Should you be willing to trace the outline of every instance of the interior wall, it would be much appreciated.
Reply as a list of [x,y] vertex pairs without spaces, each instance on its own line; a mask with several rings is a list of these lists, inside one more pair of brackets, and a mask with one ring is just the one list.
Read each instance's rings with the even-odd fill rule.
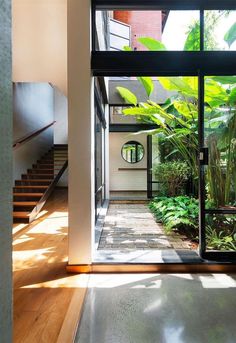
[[[49,84],[43,83],[15,83],[13,89],[14,89],[13,106],[13,142],[22,138],[48,125],[54,121],[54,106],[53,89]],[[44,154],[50,149],[53,144],[53,127],[50,127],[39,135],[24,144],[13,150],[13,181],[20,178],[23,173]]]
[[53,87],[54,89],[54,119],[56,122],[54,126],[54,144],[68,144],[68,103],[67,98],[57,87]]
[[50,82],[55,85],[66,95],[67,93],[67,0],[12,0],[12,18],[13,62],[13,81],[38,82]]
[[[68,144],[68,101],[66,96],[56,87],[54,87],[54,119],[56,122],[54,126],[54,144]],[[62,187],[68,187],[68,168],[67,168],[61,177],[57,185],[57,186]]]
[[0,273],[0,342],[12,342],[12,187],[12,100],[12,75],[11,36],[11,1],[7,0],[1,0],[0,21],[0,41],[1,45],[0,52],[0,173],[1,177],[0,206],[0,250],[1,254]]
[[[131,170],[137,168],[147,168],[147,135],[145,134],[134,135],[133,133],[129,133],[109,133],[109,144],[110,176],[109,174],[110,182],[110,191],[136,191],[134,190],[143,191],[147,191],[147,170]],[[127,162],[122,158],[121,151],[123,145],[130,140],[135,140],[142,144],[144,148],[144,155],[143,159],[139,162],[132,164]],[[126,171],[122,170],[119,170],[119,168],[128,168],[131,169]]]

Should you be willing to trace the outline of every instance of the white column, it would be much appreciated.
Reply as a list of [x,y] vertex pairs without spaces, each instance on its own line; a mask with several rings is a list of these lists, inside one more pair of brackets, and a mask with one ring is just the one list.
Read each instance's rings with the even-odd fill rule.
[[91,52],[91,15],[90,0],[68,0],[68,133],[69,155],[69,265],[87,264],[91,264],[92,248],[92,237],[94,233],[94,223],[95,219],[94,210],[94,120],[93,89],[90,66]]
[[0,255],[1,257],[0,272],[0,342],[12,343],[12,80],[12,73],[11,68],[12,64],[11,47],[11,1],[7,0],[2,0],[0,12],[0,40],[1,44],[0,51],[0,162],[0,173],[1,177],[0,196]]

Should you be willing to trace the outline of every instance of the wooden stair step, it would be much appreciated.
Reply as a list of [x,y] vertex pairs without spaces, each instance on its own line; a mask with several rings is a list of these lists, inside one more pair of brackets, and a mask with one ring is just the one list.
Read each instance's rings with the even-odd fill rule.
[[33,168],[31,169],[35,169],[43,171],[44,170],[59,170],[63,167],[61,167],[57,165],[53,165],[55,166],[51,165],[50,166],[48,165],[42,166],[38,165],[40,166],[33,165]]
[[55,162],[57,164],[62,164],[62,165],[69,159],[46,159],[48,160],[43,160],[37,161],[37,165],[38,163],[45,164],[53,164],[54,166]]
[[37,188],[46,189],[49,187],[46,185],[18,185],[13,188],[20,189],[25,189],[23,188],[30,189],[39,189]]
[[39,198],[43,196],[44,193],[15,193],[14,191],[13,196],[22,197],[39,197]]
[[38,202],[36,201],[15,201],[14,203],[13,201],[13,206],[23,206],[21,207],[28,206],[36,206]]
[[29,218],[30,214],[30,212],[13,212],[13,217],[16,218]]
[[32,174],[22,174],[22,178],[23,182],[25,180],[31,180],[33,178],[45,177],[45,181],[47,178],[47,180],[49,179],[53,180],[54,179],[54,175],[52,174],[42,174],[44,173],[40,174],[34,174],[30,173]]
[[43,170],[43,167],[63,167],[63,164],[58,164],[52,163],[48,164],[50,163],[39,163],[37,164],[33,164],[33,168],[37,168],[41,167]]
[[56,169],[42,169],[44,170],[40,169],[29,169],[28,168],[27,173],[31,175],[32,174],[38,174],[36,175],[40,174],[39,175],[43,172],[45,175],[49,174],[54,175],[54,172],[60,171]]
[[16,180],[15,182],[16,186],[21,185],[23,184],[21,183],[35,183],[33,184],[38,183],[48,184],[48,185],[53,181],[49,179],[50,180],[44,179],[22,179],[20,180]]

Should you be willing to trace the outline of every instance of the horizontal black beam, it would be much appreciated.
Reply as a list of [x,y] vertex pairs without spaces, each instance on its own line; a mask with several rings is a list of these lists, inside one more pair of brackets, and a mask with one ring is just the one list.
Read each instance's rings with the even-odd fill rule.
[[109,127],[109,132],[134,132],[145,131],[150,130],[157,129],[157,127],[156,125],[140,124],[110,124]]
[[162,52],[138,51],[129,52],[123,51],[96,51],[92,53],[91,67],[94,76],[182,76],[196,76],[199,74],[199,70],[206,75],[236,75],[236,51],[221,51],[217,52],[205,51],[195,51],[191,52],[175,51],[160,51]]
[[209,10],[231,10],[236,9],[236,0],[93,0],[93,5],[99,10],[113,10],[117,9],[128,10],[200,10],[204,9]]

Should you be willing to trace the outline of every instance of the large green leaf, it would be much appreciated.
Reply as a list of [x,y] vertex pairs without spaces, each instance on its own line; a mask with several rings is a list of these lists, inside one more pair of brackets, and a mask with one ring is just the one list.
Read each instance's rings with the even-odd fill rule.
[[126,103],[131,104],[136,106],[137,104],[137,98],[134,93],[132,93],[129,89],[122,87],[116,87],[116,88],[120,95],[125,101]]
[[234,87],[231,91],[229,97],[229,102],[231,105],[235,105],[236,103],[236,87]]
[[138,79],[143,86],[149,98],[152,93],[154,89],[154,85],[153,81],[151,77],[138,77]]
[[189,33],[185,42],[184,49],[184,51],[199,51],[200,49],[200,25],[198,20],[197,22],[195,22],[190,32]]
[[197,82],[196,78],[192,77],[193,78],[187,77],[160,77],[158,79],[161,84],[166,90],[179,92],[186,96],[191,97],[197,98],[198,94],[197,87]]
[[171,115],[167,114],[168,118],[165,117],[165,115],[163,115],[161,108],[159,109],[156,107],[142,108],[144,107],[134,107],[130,108],[127,108],[122,111],[123,114],[126,115],[145,116],[149,118],[152,122],[162,126],[163,127],[165,127],[165,120],[171,118]]
[[165,45],[161,42],[150,37],[141,37],[137,40],[149,50],[152,51],[166,51],[166,49]]
[[198,114],[197,107],[191,103],[186,101],[185,101],[178,100],[173,102],[175,109],[183,116],[188,119],[193,119],[198,117]]
[[129,46],[124,46],[123,49],[125,51],[133,51],[131,47]]
[[231,46],[235,41],[236,39],[236,21],[226,33],[224,37],[224,39],[227,43],[230,48]]
[[231,85],[232,84],[236,84],[236,76],[215,76],[211,78],[214,80],[222,84],[227,84]]
[[211,78],[207,78],[206,80],[205,78],[205,101],[212,107],[214,107],[222,105],[226,103],[228,99],[228,96],[225,88]]

